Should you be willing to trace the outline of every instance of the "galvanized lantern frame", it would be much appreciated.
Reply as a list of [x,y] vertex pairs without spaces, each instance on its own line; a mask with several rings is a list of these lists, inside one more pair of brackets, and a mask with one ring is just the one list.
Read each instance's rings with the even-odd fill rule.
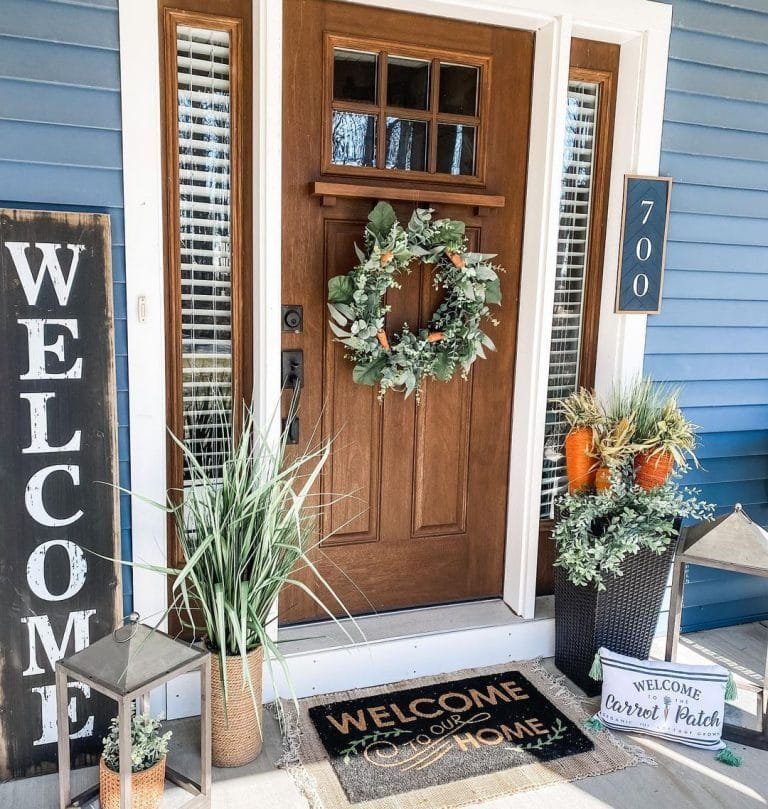
[[[683,594],[686,566],[692,564],[768,578],[768,533],[747,516],[740,504],[736,504],[733,512],[711,523],[700,523],[683,529],[676,552],[673,571],[665,657],[667,661],[675,660],[678,650],[681,622]],[[723,737],[727,740],[768,751],[768,648],[762,686],[749,683],[739,683],[740,688],[756,692],[758,696],[758,720],[760,729],[755,730],[724,722]]]
[[75,654],[56,663],[56,671],[59,780],[59,809],[75,809],[82,806],[99,793],[98,783],[74,797],[71,796],[68,703],[68,679],[75,679],[118,702],[120,807],[126,809],[132,806],[131,727],[132,702],[137,701],[137,709],[144,713],[149,711],[150,692],[179,675],[196,671],[200,673],[201,695],[200,726],[201,777],[200,784],[166,765],[165,778],[195,796],[183,805],[183,809],[209,809],[211,804],[211,655],[205,649],[176,641],[164,633],[139,624],[137,614],[132,614],[127,625]]

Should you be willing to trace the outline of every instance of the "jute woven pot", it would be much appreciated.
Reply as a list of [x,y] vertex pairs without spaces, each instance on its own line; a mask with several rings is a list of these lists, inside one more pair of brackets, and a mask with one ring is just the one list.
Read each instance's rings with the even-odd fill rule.
[[[132,785],[132,809],[159,809],[163,797],[165,776],[166,757],[164,757],[148,769],[132,773],[131,777]],[[102,756],[99,763],[99,774],[100,800],[102,809],[120,809],[120,774],[107,767]]]
[[246,661],[256,699],[256,708],[243,672],[243,663],[240,656],[224,656],[227,678],[227,709],[225,714],[223,689],[220,677],[220,655],[213,654],[211,674],[212,707],[212,764],[217,767],[238,767],[252,761],[260,754],[262,747],[261,725],[262,719],[262,682],[263,650],[259,648],[246,654]]

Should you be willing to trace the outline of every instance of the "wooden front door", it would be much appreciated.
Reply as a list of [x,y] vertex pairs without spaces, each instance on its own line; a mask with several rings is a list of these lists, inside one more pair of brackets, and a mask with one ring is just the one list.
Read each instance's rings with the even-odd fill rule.
[[[283,348],[303,351],[304,377],[300,414],[300,446],[320,423],[323,437],[334,437],[333,452],[322,483],[328,504],[322,527],[323,541],[312,557],[352,614],[496,596],[502,591],[515,348],[534,42],[531,33],[321,0],[292,0],[284,5],[283,304],[303,306],[303,330],[284,333]],[[349,271],[356,262],[353,244],[362,245],[367,214],[378,199],[389,199],[404,223],[417,203],[396,201],[405,188],[413,190],[419,205],[432,205],[437,216],[464,220],[472,249],[496,253],[502,267],[502,306],[494,311],[500,325],[488,327],[498,350],[475,363],[467,381],[427,382],[420,403],[391,391],[380,404],[376,389],[353,383],[352,366],[327,326],[326,279]],[[388,333],[395,334],[403,325],[425,327],[436,303],[430,269],[417,267],[389,298]],[[284,623],[323,617],[309,598],[293,587],[282,598],[280,615]],[[486,209],[477,195],[502,195],[504,207]],[[319,182],[345,185],[334,190],[314,186]]]

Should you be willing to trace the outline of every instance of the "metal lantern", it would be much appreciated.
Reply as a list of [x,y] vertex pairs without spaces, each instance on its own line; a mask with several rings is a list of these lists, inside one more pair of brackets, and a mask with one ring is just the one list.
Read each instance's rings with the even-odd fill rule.
[[[768,532],[752,521],[742,509],[741,504],[736,504],[734,511],[710,522],[703,522],[683,529],[675,558],[672,584],[665,659],[669,661],[676,659],[680,632],[683,590],[686,564],[693,564],[768,578]],[[736,725],[724,723],[723,736],[728,740],[763,749],[768,749],[768,654],[762,687],[747,683],[739,686],[758,693],[758,718],[760,730],[753,730]]]
[[68,705],[68,678],[73,678],[118,702],[120,803],[121,809],[132,807],[131,726],[132,701],[137,699],[140,712],[148,712],[150,691],[180,675],[197,670],[201,679],[201,780],[199,784],[180,773],[166,766],[166,778],[194,795],[184,806],[205,809],[211,806],[211,714],[210,693],[211,655],[206,650],[180,642],[159,631],[138,623],[138,614],[132,613],[125,626],[56,664],[59,782],[59,809],[82,806],[99,792],[98,784],[71,799]]

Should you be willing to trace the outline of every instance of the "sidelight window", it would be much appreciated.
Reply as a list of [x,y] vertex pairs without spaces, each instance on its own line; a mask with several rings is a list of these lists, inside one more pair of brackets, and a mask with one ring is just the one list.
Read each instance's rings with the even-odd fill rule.
[[550,341],[545,434],[540,515],[542,519],[552,519],[555,497],[565,490],[567,482],[563,449],[563,443],[568,427],[559,409],[559,401],[576,390],[580,384],[583,355],[589,244],[595,171],[596,129],[600,99],[599,84],[570,80],[568,87],[564,157],[561,181],[559,230],[552,326]]
[[[248,65],[245,19],[167,8],[163,18],[164,71],[163,120],[165,147],[163,156],[166,176],[166,360],[167,424],[174,435],[182,438],[211,479],[220,478],[223,455],[231,432],[233,416],[249,387],[250,319],[246,305],[248,286],[248,196],[250,169],[244,144],[248,142],[248,124],[243,96]],[[168,487],[178,491],[190,481],[189,460],[172,440],[168,444]]]

